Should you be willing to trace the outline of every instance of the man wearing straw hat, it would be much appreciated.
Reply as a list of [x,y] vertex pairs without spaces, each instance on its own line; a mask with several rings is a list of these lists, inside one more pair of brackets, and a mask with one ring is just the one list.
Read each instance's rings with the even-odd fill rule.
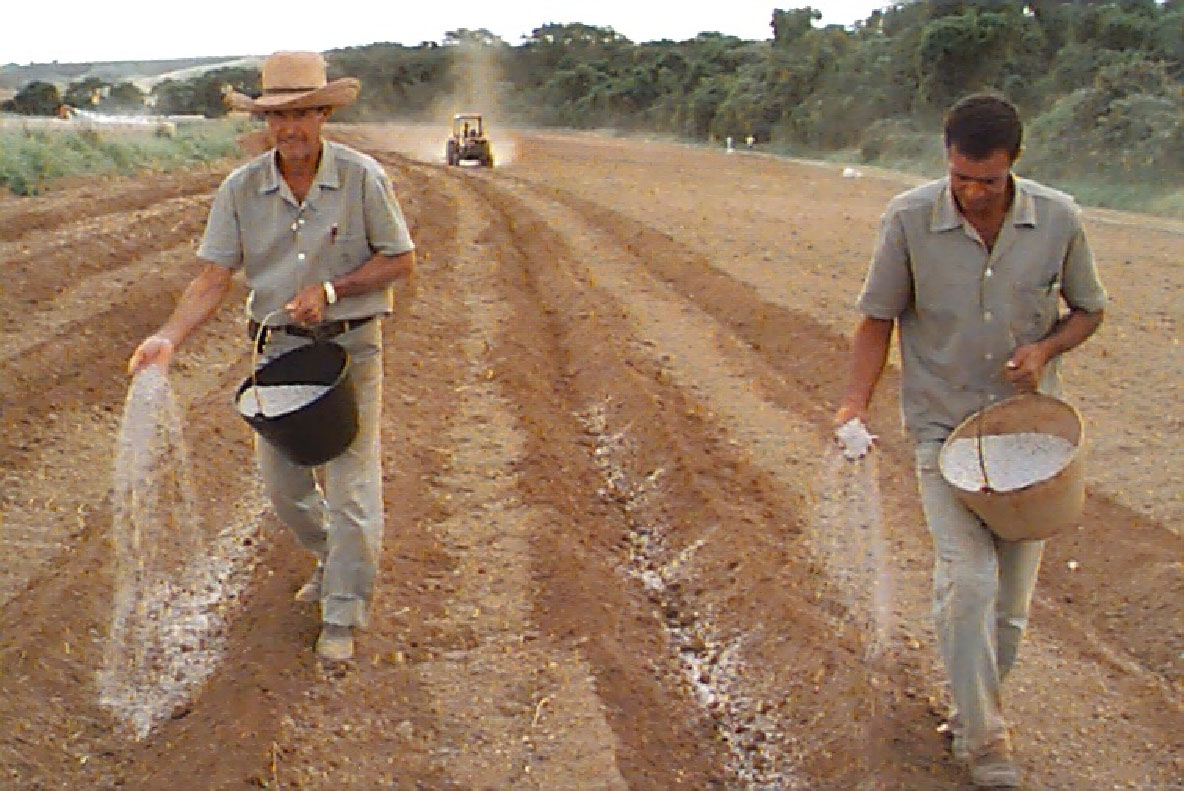
[[1025,390],[1059,395],[1058,358],[1087,339],[1100,325],[1106,300],[1075,202],[1067,195],[1011,174],[1021,150],[1022,126],[1014,105],[998,95],[977,93],[958,102],[947,112],[943,131],[949,175],[893,198],[882,218],[880,237],[858,303],[862,317],[854,333],[850,379],[834,421],[843,428],[866,425],[868,406],[885,364],[894,327],[899,327],[902,374],[901,405],[906,428],[916,443],[916,467],[921,504],[935,548],[934,611],[940,650],[948,673],[955,710],[949,722],[956,757],[967,762],[973,783],[981,787],[1013,787],[1020,784],[1002,706],[1001,685],[1015,661],[1035,586],[1043,541],[1001,541],[960,501],[937,467],[943,442],[963,420],[986,405]]
[[255,444],[263,485],[279,516],[318,561],[314,575],[296,594],[297,601],[320,602],[323,625],[315,647],[322,660],[350,660],[354,650],[354,628],[364,626],[374,587],[383,521],[380,427],[382,380],[381,318],[393,310],[393,283],[412,278],[414,246],[387,175],[373,158],[322,138],[322,128],[333,110],[355,101],[361,82],[350,77],[329,81],[323,56],[309,52],[277,52],[262,65],[262,96],[229,95],[230,105],[263,116],[274,147],[231,173],[217,190],[198,255],[202,267],[163,326],[139,344],[128,364],[132,374],[149,365],[167,367],[175,349],[216,311],[230,289],[233,273],[241,270],[250,290],[247,307],[251,337],[266,361],[317,339],[330,338],[348,351],[358,410],[358,436],[344,453],[323,465],[319,471],[297,465],[264,439]]

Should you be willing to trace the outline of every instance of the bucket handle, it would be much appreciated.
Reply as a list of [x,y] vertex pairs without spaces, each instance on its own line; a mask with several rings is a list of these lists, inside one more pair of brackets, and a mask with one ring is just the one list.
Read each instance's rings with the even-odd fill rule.
[[279,308],[268,313],[258,325],[252,347],[251,364],[250,368],[253,394],[256,400],[256,406],[260,416],[267,417],[263,411],[263,405],[259,395],[257,380],[258,360],[264,334],[268,329],[268,322],[274,317],[285,312],[285,308]]
[[992,491],[985,461],[983,425],[985,413],[992,400],[989,393],[984,392],[982,405],[978,411],[975,423],[975,433],[977,456],[980,471],[982,476],[983,484],[979,491],[987,493]]

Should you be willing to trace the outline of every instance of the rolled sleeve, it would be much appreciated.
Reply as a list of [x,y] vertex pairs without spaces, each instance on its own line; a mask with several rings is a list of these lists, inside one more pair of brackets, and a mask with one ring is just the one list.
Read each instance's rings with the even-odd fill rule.
[[912,279],[907,242],[899,213],[889,212],[884,215],[873,259],[857,302],[857,308],[863,314],[875,319],[890,320],[897,318],[908,308],[912,294]]
[[402,211],[396,198],[389,178],[384,171],[379,170],[367,172],[363,199],[368,240],[372,249],[377,253],[388,256],[395,256],[414,250],[414,245]]
[[239,216],[235,206],[233,193],[228,182],[224,182],[215,194],[211,207],[203,237],[196,255],[201,259],[233,269],[239,269],[243,263],[243,250],[241,240]]
[[1067,246],[1063,269],[1062,297],[1071,308],[1093,313],[1104,309],[1108,300],[1108,296],[1097,272],[1093,254],[1078,216],[1076,229]]

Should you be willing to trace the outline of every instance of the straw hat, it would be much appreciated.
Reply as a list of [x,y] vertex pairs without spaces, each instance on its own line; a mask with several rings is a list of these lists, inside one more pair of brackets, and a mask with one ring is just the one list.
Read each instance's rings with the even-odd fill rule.
[[326,63],[321,54],[314,52],[282,52],[274,53],[265,60],[261,68],[262,96],[254,98],[233,91],[228,94],[226,101],[233,109],[254,112],[273,110],[319,107],[342,107],[350,104],[357,98],[361,85],[357,78],[340,78],[328,82]]

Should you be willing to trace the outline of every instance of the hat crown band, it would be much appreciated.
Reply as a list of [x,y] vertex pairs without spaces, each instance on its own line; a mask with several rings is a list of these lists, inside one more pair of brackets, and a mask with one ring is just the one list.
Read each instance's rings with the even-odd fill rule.
[[305,93],[317,90],[326,86],[324,85],[307,85],[309,86],[277,87],[268,87],[263,90],[263,93],[268,95],[277,94],[286,94]]

